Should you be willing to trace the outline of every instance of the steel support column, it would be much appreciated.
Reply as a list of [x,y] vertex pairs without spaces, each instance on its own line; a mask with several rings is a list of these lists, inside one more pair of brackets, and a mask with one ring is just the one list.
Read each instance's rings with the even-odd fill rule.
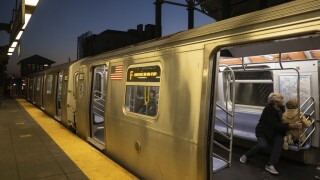
[[188,0],[188,9],[187,7],[188,13],[188,29],[193,29],[194,27],[194,0]]
[[162,8],[163,0],[156,0],[154,4],[155,4],[155,10],[156,14],[155,17],[156,15],[155,19],[156,29],[155,35],[157,38],[162,36]]

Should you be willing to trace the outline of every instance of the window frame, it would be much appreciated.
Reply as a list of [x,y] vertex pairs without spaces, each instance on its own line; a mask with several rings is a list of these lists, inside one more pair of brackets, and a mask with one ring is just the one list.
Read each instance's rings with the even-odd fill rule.
[[[139,119],[148,120],[155,120],[159,116],[160,106],[159,100],[160,98],[161,84],[161,80],[162,68],[159,62],[153,62],[153,63],[133,64],[128,66],[126,70],[126,75],[125,88],[124,86],[125,91],[124,94],[123,111],[125,115],[136,117],[139,117]],[[156,101],[157,103],[157,108],[155,116],[149,115],[141,114],[137,112],[130,111],[130,109],[128,109],[129,103],[127,105],[127,95],[128,95],[127,91],[129,86],[135,87],[139,86],[146,87],[153,87],[158,88],[158,92],[155,93],[155,97],[157,97]],[[129,70],[133,68],[144,67],[151,67],[154,66],[158,66],[159,68],[160,75],[159,76],[159,82],[128,82],[128,74],[130,74]]]

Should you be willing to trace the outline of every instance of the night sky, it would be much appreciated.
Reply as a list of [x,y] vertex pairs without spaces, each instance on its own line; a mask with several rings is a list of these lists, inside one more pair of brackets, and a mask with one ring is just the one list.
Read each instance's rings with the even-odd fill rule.
[[[18,57],[16,48],[14,54],[10,57],[8,67],[8,73],[10,77],[13,73],[19,77],[19,67],[16,65],[18,61],[36,54],[47,58],[57,62],[52,65],[57,65],[68,61],[68,59],[75,60],[77,57],[77,37],[89,31],[94,34],[98,34],[108,29],[126,31],[129,29],[136,29],[138,24],[155,24],[155,11],[154,0],[39,0],[38,5],[21,38],[21,56]],[[180,31],[186,30],[188,26],[187,9],[183,7],[164,4],[162,7],[162,28],[163,35],[171,34]],[[11,22],[12,12],[15,6],[15,0],[1,0],[0,5],[0,23],[7,23]],[[195,11],[195,27],[214,22],[214,19]],[[9,34],[0,30],[0,47],[9,43]],[[185,3],[185,0],[171,0],[180,3]]]

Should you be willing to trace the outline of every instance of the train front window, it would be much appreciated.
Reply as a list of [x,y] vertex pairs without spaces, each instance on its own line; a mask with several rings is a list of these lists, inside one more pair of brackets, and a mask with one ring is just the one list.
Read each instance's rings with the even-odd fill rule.
[[126,94],[125,103],[125,111],[142,115],[154,117],[158,115],[158,105],[160,85],[160,68],[157,64],[156,66],[149,66],[137,67],[133,66],[128,69],[127,74]]

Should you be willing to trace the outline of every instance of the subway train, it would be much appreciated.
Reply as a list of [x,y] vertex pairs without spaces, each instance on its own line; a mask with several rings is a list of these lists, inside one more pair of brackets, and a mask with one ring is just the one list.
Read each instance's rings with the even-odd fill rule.
[[[301,105],[301,115],[307,116],[313,125],[303,132],[308,137],[306,141],[291,146],[287,153],[299,154],[304,163],[312,163],[319,150],[319,101],[320,19],[320,1],[316,0],[292,1],[292,2],[170,35],[61,65],[25,77],[25,98],[95,147],[137,176],[143,179],[212,179],[216,171],[231,166],[233,139],[241,139],[255,143],[254,128],[267,101],[267,96],[272,92],[279,92],[287,99],[295,96]],[[227,141],[219,139],[216,137],[225,137]],[[226,153],[216,149],[221,147]]]

